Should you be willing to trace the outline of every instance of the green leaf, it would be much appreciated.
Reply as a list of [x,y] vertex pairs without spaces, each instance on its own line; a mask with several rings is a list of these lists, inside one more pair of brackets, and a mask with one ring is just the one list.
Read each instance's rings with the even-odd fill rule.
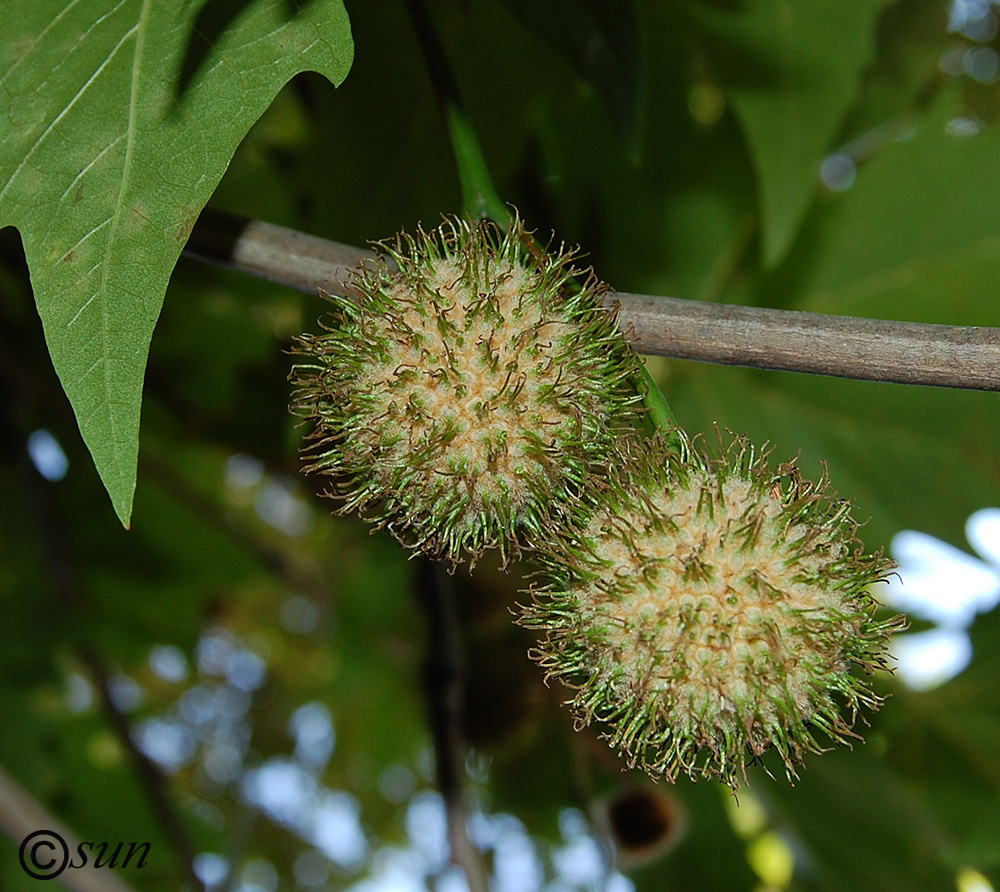
[[942,55],[955,44],[955,37],[947,31],[948,7],[937,0],[908,0],[887,4],[878,24],[876,57],[865,72],[859,92],[859,102],[845,119],[842,136],[849,144],[855,156],[864,159],[884,143],[886,124],[904,123],[929,103],[942,83],[940,63]]
[[996,759],[1000,746],[1000,697],[995,680],[1000,669],[1000,611],[994,610],[978,617],[970,629],[974,657],[968,668],[950,682],[925,693],[900,689],[885,710],[886,728],[891,747],[888,756],[917,783],[947,832],[945,858],[953,869],[970,868],[986,871],[1000,867],[1000,765]]
[[694,783],[684,777],[672,789],[661,784],[665,792],[674,794],[686,815],[686,828],[675,849],[649,865],[628,872],[638,892],[660,892],[664,890],[711,889],[746,890],[758,888],[746,856],[746,844],[735,833],[726,813],[726,801],[733,793],[715,781]]
[[890,146],[860,169],[855,186],[830,201],[814,219],[803,236],[805,258],[817,248],[815,260],[799,285],[788,283],[801,296],[795,305],[798,309],[917,321],[985,325],[1000,325],[1000,310],[994,297],[1000,284],[1000,183],[994,174],[1000,136],[995,130],[964,137],[950,135],[949,122],[962,108],[955,91],[944,91],[920,122],[911,138]]
[[764,0],[740,5],[738,12],[696,12],[705,26],[708,49],[725,94],[743,128],[757,172],[762,222],[762,250],[765,267],[777,266],[791,244],[813,198],[822,160],[829,150],[843,118],[855,100],[862,73],[873,56],[876,21],[885,4],[879,0],[819,0],[807,4],[794,0]]
[[317,70],[338,85],[345,78],[354,54],[349,23],[341,0],[318,0],[302,5],[284,0],[248,0],[235,6],[200,0],[177,5],[146,0],[112,0],[15,2],[2,0],[3,35],[0,46],[0,200],[0,224],[19,228],[51,357],[120,520],[128,526],[135,484],[142,382],[150,341],[169,276],[199,213],[222,176],[240,140],[286,81],[302,70]]

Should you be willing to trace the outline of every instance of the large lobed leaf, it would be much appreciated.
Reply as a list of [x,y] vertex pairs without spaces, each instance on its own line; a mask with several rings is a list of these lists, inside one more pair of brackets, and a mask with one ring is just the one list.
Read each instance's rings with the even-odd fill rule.
[[813,199],[821,165],[846,113],[855,101],[862,74],[874,55],[876,25],[885,5],[881,0],[820,0],[806,4],[792,0],[765,0],[737,6],[735,11],[708,10],[697,13],[704,23],[708,50],[726,96],[742,126],[756,169],[759,193],[763,260],[766,267],[776,266],[786,254]]
[[284,83],[301,70],[316,70],[338,85],[346,76],[354,54],[350,26],[341,0],[246,0],[235,5],[203,0],[164,2],[149,0],[3,0],[0,6],[4,28],[0,46],[0,225],[15,225],[21,232],[35,296],[52,359],[119,518],[128,525],[135,485],[142,383],[149,345],[169,276],[197,217],[222,176],[238,144]]

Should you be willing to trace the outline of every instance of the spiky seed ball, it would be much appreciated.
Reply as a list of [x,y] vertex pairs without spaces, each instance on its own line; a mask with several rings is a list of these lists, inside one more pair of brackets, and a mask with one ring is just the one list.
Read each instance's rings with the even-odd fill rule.
[[581,725],[595,719],[608,723],[610,743],[654,776],[719,777],[734,788],[746,782],[745,765],[773,746],[780,753],[790,779],[805,752],[821,750],[816,731],[839,743],[848,739],[860,706],[875,710],[882,702],[852,667],[868,672],[886,665],[887,637],[900,620],[878,620],[867,587],[884,577],[893,565],[880,554],[863,554],[848,503],[830,494],[826,474],[817,484],[804,480],[791,462],[772,472],[764,455],[740,438],[715,457],[677,431],[673,450],[662,437],[629,444],[595,500],[590,519],[540,544],[551,583],[537,590],[521,621],[546,633],[534,655],[549,676],[563,679],[576,689],[571,705]]
[[413,549],[453,563],[497,546],[505,555],[516,549],[514,529],[539,527],[542,518],[577,493],[592,463],[604,459],[616,425],[631,422],[637,397],[629,382],[638,360],[618,330],[614,312],[598,305],[605,288],[589,272],[581,288],[570,287],[575,275],[573,252],[546,253],[532,247],[519,220],[504,232],[492,224],[447,219],[437,231],[398,236],[393,245],[381,244],[379,261],[354,279],[357,301],[334,297],[333,319],[324,335],[299,337],[296,351],[304,358],[293,367],[293,410],[313,422],[305,470],[337,478],[330,494],[342,499],[342,511],[358,510]]

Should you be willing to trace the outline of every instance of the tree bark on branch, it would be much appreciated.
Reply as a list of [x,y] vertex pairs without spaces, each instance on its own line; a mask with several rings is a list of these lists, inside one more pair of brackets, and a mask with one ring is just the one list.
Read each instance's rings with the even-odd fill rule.
[[[1000,391],[1000,328],[913,323],[729,305],[610,291],[604,301],[619,308],[619,326],[639,353],[774,370],[784,370],[873,381],[940,386],[991,391]],[[206,210],[196,225],[184,253],[312,294],[321,292],[351,294],[351,273],[374,256],[371,251],[340,244],[268,223]]]

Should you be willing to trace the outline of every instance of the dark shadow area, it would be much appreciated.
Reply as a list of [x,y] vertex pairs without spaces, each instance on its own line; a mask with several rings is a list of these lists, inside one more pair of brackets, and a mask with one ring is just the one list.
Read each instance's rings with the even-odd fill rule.
[[228,29],[256,0],[208,0],[197,15],[186,46],[178,80],[177,100],[182,100],[202,68],[213,47]]
[[202,212],[194,226],[185,248],[185,253],[226,266],[230,265],[234,248],[245,229],[252,221],[244,217],[207,208]]
[[539,3],[532,0],[501,0],[502,4],[528,28],[566,59],[580,77],[591,84],[601,96],[620,136],[632,152],[636,151],[639,138],[641,98],[645,88],[645,73],[639,37],[639,19],[635,1],[611,4],[594,0],[562,0]]
[[[213,48],[229,29],[257,0],[208,0],[197,14],[185,49],[178,80],[177,101],[182,101],[203,67]],[[283,5],[285,21],[289,21],[309,5],[310,0],[284,0]]]

